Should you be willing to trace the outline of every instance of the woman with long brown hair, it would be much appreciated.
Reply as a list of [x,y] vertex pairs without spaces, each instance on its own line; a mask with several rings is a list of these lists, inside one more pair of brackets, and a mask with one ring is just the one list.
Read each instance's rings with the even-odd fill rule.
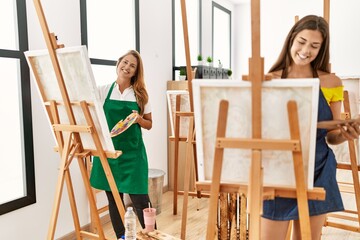
[[[321,90],[319,96],[318,121],[323,121],[336,119],[340,119],[341,107],[341,103],[343,99],[343,87],[341,79],[335,75],[330,73],[329,66],[329,30],[328,23],[321,17],[312,15],[308,15],[298,21],[292,28],[288,34],[282,50],[278,59],[269,71],[273,78],[319,78]],[[309,200],[310,226],[313,240],[318,240],[321,236],[321,230],[328,212],[340,211],[344,209],[336,178],[336,160],[333,152],[327,144],[339,144],[347,140],[358,138],[360,132],[358,123],[344,125],[340,126],[336,129],[329,131],[325,129],[317,129],[314,181],[314,186],[326,188],[326,197],[325,201]],[[277,197],[273,200],[265,200],[263,206],[263,212],[261,226],[261,238],[264,239],[278,240],[285,239],[290,220],[294,220],[293,239],[301,239],[297,204],[296,199],[282,198]]]
[[[124,192],[129,195],[139,220],[143,228],[145,229],[143,213],[143,209],[148,207],[150,200],[148,194],[148,164],[146,151],[142,136],[141,127],[150,130],[152,127],[152,122],[151,109],[148,98],[148,94],[145,86],[143,64],[140,54],[136,50],[131,50],[119,58],[116,65],[117,77],[116,81],[112,83],[99,88],[100,97],[103,101],[103,106],[109,129],[109,131],[121,120],[134,113],[136,120],[126,131],[112,138],[115,149],[123,152],[119,158],[115,159],[109,159],[109,164],[122,200]],[[124,235],[125,230],[112,193],[100,161],[98,157],[94,157],[92,170],[90,180],[92,186],[98,189],[105,190],[109,203],[109,212],[113,227],[118,239]]]

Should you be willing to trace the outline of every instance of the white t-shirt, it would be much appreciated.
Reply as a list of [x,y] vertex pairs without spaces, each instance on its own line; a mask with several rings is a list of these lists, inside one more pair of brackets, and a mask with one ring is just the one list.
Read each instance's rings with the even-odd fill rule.
[[[110,96],[110,99],[124,101],[129,101],[136,102],[136,99],[134,91],[132,86],[131,86],[127,88],[121,93],[118,87],[118,83],[115,83],[113,90]],[[99,94],[103,105],[105,101],[109,91],[113,83],[110,84],[101,86],[98,87]],[[148,101],[144,108],[144,114],[152,113],[151,112],[151,108],[150,101]]]

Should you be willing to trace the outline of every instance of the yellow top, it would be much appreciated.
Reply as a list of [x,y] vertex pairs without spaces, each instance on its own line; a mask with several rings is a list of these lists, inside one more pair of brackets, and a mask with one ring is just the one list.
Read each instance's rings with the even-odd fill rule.
[[329,105],[330,105],[331,102],[342,101],[344,99],[343,94],[343,86],[338,86],[340,87],[335,87],[329,88],[321,87],[321,89],[325,98]]

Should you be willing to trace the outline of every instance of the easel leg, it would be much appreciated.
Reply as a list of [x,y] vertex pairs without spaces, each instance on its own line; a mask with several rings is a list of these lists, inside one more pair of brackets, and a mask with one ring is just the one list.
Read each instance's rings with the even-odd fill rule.
[[69,168],[68,167],[65,171],[65,177],[68,194],[70,204],[73,218],[74,225],[75,229],[76,237],[78,240],[81,240],[81,238],[80,234],[81,228],[78,214],[76,204],[74,192],[72,182]]
[[98,212],[97,211],[97,207],[95,199],[95,196],[90,184],[88,172],[84,163],[87,159],[86,158],[90,158],[90,156],[87,156],[87,157],[82,159],[78,157],[78,161],[82,176],[84,184],[89,201],[90,211],[93,216],[91,216],[91,217],[94,222],[94,228],[95,228],[98,235],[99,235],[100,239],[105,239],[104,231],[103,230]]
[[[358,223],[359,228],[360,226],[360,190],[359,173],[357,160],[355,144],[354,140],[350,141],[348,141],[348,145],[350,158],[350,162],[352,174],[353,182],[355,197],[357,213]],[[351,113],[349,97],[349,93],[348,91],[344,91],[344,98],[343,105],[345,112],[349,113],[348,117],[350,120],[351,116]],[[327,2],[327,5],[329,5],[329,2]]]
[[[311,235],[310,222],[308,202],[307,191],[307,186],[305,181],[304,170],[301,150],[296,152],[294,151],[292,152],[294,163],[294,170],[296,182],[296,189],[298,209],[299,215],[299,219],[301,234],[301,238],[305,240],[306,239],[311,239]],[[288,114],[290,130],[291,139],[300,140],[300,132],[299,127],[297,105],[295,101],[288,101]]]
[[[175,115],[175,126],[174,153],[174,180],[173,199],[173,215],[177,215],[177,207],[178,189],[178,175],[179,155],[179,148],[180,122],[180,118],[181,117],[176,114]],[[176,112],[180,111],[180,106],[181,96],[177,94],[176,99]]]
[[[250,174],[249,191],[249,203],[250,213],[249,211],[250,219],[249,234],[251,240],[256,240],[260,239],[260,232],[261,230],[260,225],[261,219],[260,214],[262,211],[262,183],[263,179],[262,176],[261,155],[261,151],[257,150],[252,150],[252,157]],[[253,174],[255,173],[259,173],[259,175]]]
[[55,231],[60,204],[62,193],[64,183],[65,175],[65,171],[69,152],[72,145],[72,134],[68,134],[70,135],[65,139],[63,151],[59,154],[61,154],[61,160],[59,168],[59,172],[56,190],[55,194],[55,198],[53,208],[52,214],[49,227],[47,239],[52,240],[54,239]]
[[[213,167],[212,182],[210,194],[209,207],[209,212],[207,228],[207,232],[206,239],[209,240],[214,240],[217,213],[218,197],[219,197],[220,185],[222,166],[224,148],[215,148],[214,163]],[[227,122],[228,108],[228,102],[223,100],[220,103],[219,114],[218,119],[217,132],[216,136],[217,138],[221,137],[225,137],[226,126]]]
[[190,180],[191,167],[192,153],[192,148],[193,144],[192,144],[194,125],[194,118],[190,116],[189,123],[189,130],[187,143],[186,154],[185,165],[184,184],[183,205],[182,217],[181,234],[181,239],[185,240],[186,236],[186,231],[187,215],[188,199]]

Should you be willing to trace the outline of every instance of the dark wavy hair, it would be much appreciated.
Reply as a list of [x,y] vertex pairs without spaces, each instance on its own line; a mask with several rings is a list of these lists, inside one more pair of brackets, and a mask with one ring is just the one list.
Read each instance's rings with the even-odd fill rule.
[[328,24],[325,19],[319,16],[312,15],[308,15],[299,20],[291,29],[286,38],[281,52],[277,60],[274,64],[270,69],[269,72],[272,72],[280,70],[284,70],[283,76],[287,77],[288,69],[292,61],[291,54],[290,50],[293,44],[294,40],[298,33],[304,30],[316,30],[320,32],[322,36],[323,40],[321,47],[317,56],[311,63],[312,68],[315,72],[319,70],[330,73],[329,63],[330,59],[329,42],[330,39],[329,34],[329,28]]

